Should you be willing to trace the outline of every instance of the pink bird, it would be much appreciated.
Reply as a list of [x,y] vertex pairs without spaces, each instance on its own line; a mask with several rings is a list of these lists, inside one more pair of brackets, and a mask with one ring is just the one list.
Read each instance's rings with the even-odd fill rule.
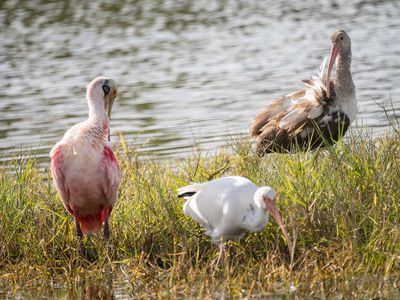
[[109,131],[110,117],[113,103],[117,95],[116,83],[110,79],[102,77],[98,77],[89,84],[86,96],[90,113],[88,119],[71,127],[64,136],[53,148],[50,153],[51,161],[51,170],[54,184],[66,210],[75,218],[77,234],[79,238],[81,255],[85,255],[82,239],[84,234],[95,233],[101,230],[104,223],[104,236],[108,243],[109,237],[109,225],[108,220],[116,200],[120,179],[119,166],[109,143],[110,138]]

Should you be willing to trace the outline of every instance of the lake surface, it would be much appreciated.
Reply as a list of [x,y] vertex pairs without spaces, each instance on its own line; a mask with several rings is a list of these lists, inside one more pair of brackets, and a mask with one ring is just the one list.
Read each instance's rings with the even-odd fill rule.
[[[271,287],[270,288],[277,291],[275,294],[263,294],[252,289],[242,289],[234,294],[229,293],[224,287],[220,287],[217,292],[211,293],[204,291],[198,291],[194,290],[190,293],[185,292],[175,288],[169,292],[151,291],[135,288],[135,284],[126,279],[120,278],[103,278],[96,280],[92,278],[84,278],[76,279],[73,284],[66,284],[62,282],[53,281],[36,286],[10,288],[10,291],[0,291],[0,297],[7,299],[86,299],[222,299],[302,299],[399,299],[400,295],[399,287],[397,286],[398,278],[392,278],[384,279],[371,274],[365,275],[347,276],[346,280],[342,279],[332,279],[313,284],[313,288],[309,287],[307,282],[300,282],[296,283],[297,288],[293,285],[278,283],[275,288]],[[205,283],[205,291],[207,286],[210,283]],[[216,287],[211,287],[212,291]]]
[[329,34],[338,28],[346,29],[353,41],[353,72],[359,104],[359,114],[354,128],[369,127],[376,134],[381,134],[388,129],[388,120],[376,102],[381,103],[391,98],[393,120],[399,120],[400,111],[400,1],[337,0],[333,1],[164,1],[140,0],[103,3],[94,1],[0,1],[0,151],[2,160],[8,160],[22,150],[33,149],[44,159],[53,145],[70,126],[86,118],[85,86],[98,75],[110,76],[119,83],[120,96],[114,107],[112,118],[112,140],[117,142],[120,131],[128,142],[142,152],[160,159],[185,156],[199,145],[203,150],[212,151],[225,143],[231,134],[246,134],[252,116],[272,99],[302,86],[300,79],[309,78],[330,50]]

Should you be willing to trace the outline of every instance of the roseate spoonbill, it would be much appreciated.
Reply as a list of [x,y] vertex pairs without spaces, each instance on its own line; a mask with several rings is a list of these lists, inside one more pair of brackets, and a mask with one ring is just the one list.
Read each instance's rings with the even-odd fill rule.
[[287,241],[291,258],[293,257],[293,249],[285,226],[275,204],[276,192],[269,186],[257,187],[253,182],[246,178],[238,176],[229,176],[202,183],[195,183],[178,189],[178,197],[182,197],[187,200],[183,207],[184,213],[189,216],[205,228],[205,233],[211,237],[213,243],[219,245],[220,251],[218,260],[223,263],[224,249],[224,243],[229,240],[238,240],[242,238],[247,231],[258,232],[262,231],[268,223],[269,216],[267,211],[271,212],[272,215],[281,229]]
[[75,218],[77,236],[79,237],[81,254],[85,255],[82,239],[84,234],[93,233],[100,231],[104,222],[104,237],[108,243],[109,237],[109,225],[108,220],[116,199],[120,180],[119,166],[109,143],[109,129],[110,117],[113,103],[117,95],[117,87],[115,82],[108,78],[100,77],[95,79],[88,85],[86,96],[90,113],[88,119],[71,127],[64,136],[53,148],[50,153],[51,161],[51,170],[54,184],[66,210]]
[[[273,101],[258,113],[254,118],[251,125],[250,135],[256,139],[256,154],[261,155],[272,152],[289,152],[297,149],[304,150],[317,148],[326,144],[334,144],[346,131],[357,115],[357,105],[355,89],[351,73],[351,41],[349,35],[343,30],[337,30],[331,36],[332,46],[327,70],[326,81],[324,77],[326,58],[321,66],[319,74],[310,80],[303,80],[305,87]],[[332,66],[336,60],[336,77],[331,81]]]

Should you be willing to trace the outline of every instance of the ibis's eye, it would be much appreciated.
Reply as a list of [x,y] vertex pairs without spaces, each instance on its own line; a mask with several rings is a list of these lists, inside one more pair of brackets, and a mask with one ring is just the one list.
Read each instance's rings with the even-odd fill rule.
[[343,36],[339,39],[343,40],[345,38]]
[[105,96],[107,96],[110,91],[110,87],[107,85],[103,85],[102,88],[104,92]]

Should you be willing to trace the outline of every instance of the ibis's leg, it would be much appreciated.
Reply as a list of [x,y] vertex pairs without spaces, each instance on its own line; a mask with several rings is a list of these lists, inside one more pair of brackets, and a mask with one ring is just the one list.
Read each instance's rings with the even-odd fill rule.
[[85,248],[84,249],[83,238],[83,234],[80,225],[79,221],[75,218],[76,226],[76,233],[79,239],[80,247],[80,253],[82,257],[86,257]]
[[221,265],[222,266],[224,266],[225,255],[224,251],[224,247],[225,243],[223,242],[221,242],[219,246],[220,249],[218,261]]

